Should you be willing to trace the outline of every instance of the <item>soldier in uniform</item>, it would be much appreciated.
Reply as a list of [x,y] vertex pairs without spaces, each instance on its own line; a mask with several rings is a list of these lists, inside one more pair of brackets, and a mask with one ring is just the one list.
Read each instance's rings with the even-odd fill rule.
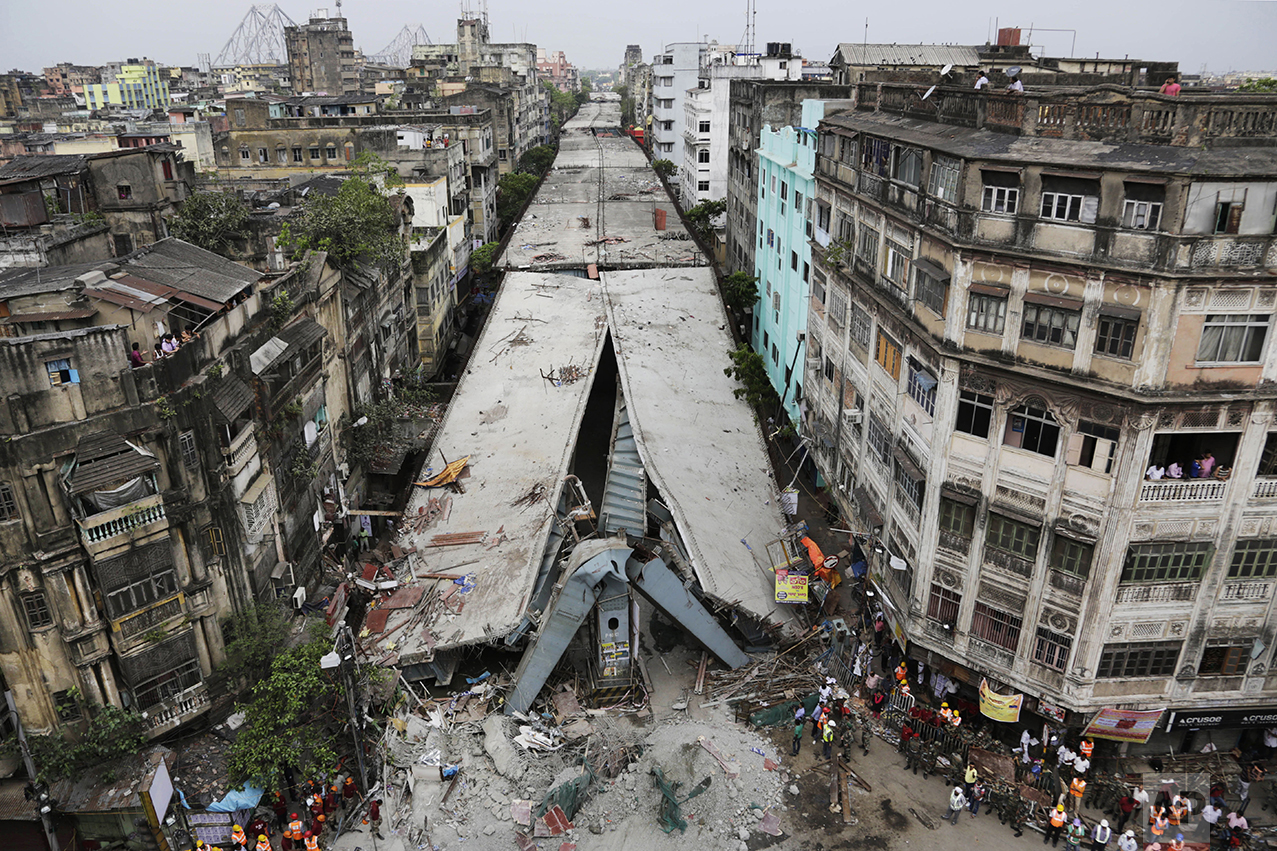
[[912,770],[916,776],[919,768],[922,763],[923,745],[920,739],[916,736],[909,738],[905,746],[906,760],[905,770]]

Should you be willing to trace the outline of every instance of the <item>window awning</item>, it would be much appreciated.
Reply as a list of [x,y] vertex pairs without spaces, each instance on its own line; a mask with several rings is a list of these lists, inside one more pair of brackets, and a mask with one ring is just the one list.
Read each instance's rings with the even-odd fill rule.
[[978,505],[980,496],[960,491],[950,487],[942,486],[941,493],[941,497],[954,501],[973,506]]
[[876,508],[865,486],[861,485],[854,489],[853,494],[861,513],[862,519],[871,527],[882,527],[884,523],[882,516]]
[[920,257],[912,261],[915,268],[919,268],[927,274],[940,281],[948,281],[951,277],[949,272],[942,265],[924,257]]
[[67,478],[68,489],[72,495],[106,489],[155,470],[160,466],[154,455],[130,443],[118,434],[103,432],[85,436],[77,446],[74,466]]
[[907,451],[897,445],[893,451],[893,456],[909,476],[916,481],[925,481],[925,474],[912,459]]
[[1100,306],[1099,313],[1104,315],[1137,320],[1141,317],[1141,313],[1138,309],[1110,304],[1104,304]]
[[235,422],[252,404],[255,398],[254,391],[236,375],[228,374],[216,381],[212,396],[212,400],[215,412],[219,419],[229,424]]
[[978,282],[969,284],[969,290],[974,293],[1002,297],[1007,297],[1011,290],[1007,286]]
[[1080,311],[1083,307],[1083,301],[1076,299],[1063,297],[1037,292],[1029,292],[1024,295],[1024,302],[1065,309]]

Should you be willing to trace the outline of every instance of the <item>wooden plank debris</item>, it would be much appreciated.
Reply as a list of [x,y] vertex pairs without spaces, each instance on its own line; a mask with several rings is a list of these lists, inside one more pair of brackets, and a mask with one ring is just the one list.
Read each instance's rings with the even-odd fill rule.
[[434,535],[426,547],[438,547],[477,544],[482,542],[487,535],[486,531],[451,533]]

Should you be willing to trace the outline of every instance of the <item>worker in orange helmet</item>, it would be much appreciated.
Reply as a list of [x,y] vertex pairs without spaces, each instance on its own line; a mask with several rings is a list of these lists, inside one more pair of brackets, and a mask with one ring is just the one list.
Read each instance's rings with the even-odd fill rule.
[[281,845],[284,851],[291,851],[294,847],[294,843],[300,844],[302,840],[303,825],[297,813],[292,813],[288,827],[284,834],[284,839]]
[[324,807],[326,815],[330,815],[337,810],[340,800],[340,788],[334,783],[324,796]]
[[327,821],[326,815],[321,814],[317,816],[312,824],[311,829],[316,836],[322,835]]
[[343,807],[350,807],[357,792],[356,786],[353,777],[346,776],[342,789]]

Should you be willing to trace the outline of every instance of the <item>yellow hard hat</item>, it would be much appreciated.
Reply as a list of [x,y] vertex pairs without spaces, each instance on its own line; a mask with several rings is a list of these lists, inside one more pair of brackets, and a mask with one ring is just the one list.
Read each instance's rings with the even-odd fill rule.
[[263,842],[267,841],[267,837],[264,835],[259,835],[258,840],[262,842]]
[[242,831],[243,829],[241,825],[237,824],[236,823],[233,827],[234,830]]

